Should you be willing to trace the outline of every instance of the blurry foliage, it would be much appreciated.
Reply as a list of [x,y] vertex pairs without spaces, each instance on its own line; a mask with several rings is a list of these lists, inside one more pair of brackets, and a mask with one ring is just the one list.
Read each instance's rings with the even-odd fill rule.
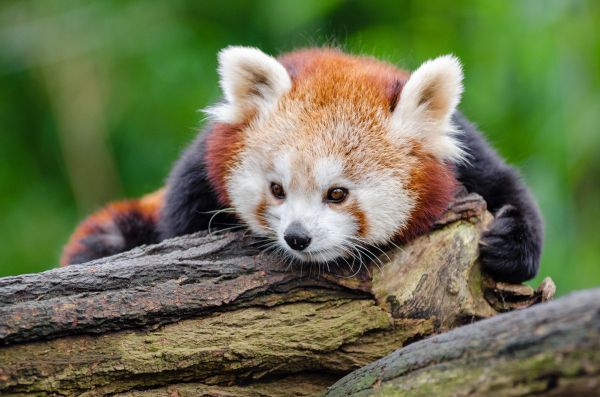
[[559,0],[461,1],[342,1],[338,0],[208,1],[72,1],[66,0],[4,1],[0,5],[0,276],[54,268],[62,246],[80,218],[110,199],[139,196],[160,186],[181,149],[192,139],[202,116],[196,110],[212,103],[219,95],[215,68],[217,50],[231,44],[253,45],[274,54],[309,45],[334,44],[354,52],[374,55],[412,69],[428,58],[452,52],[464,61],[466,91],[461,109],[484,130],[490,140],[511,163],[519,166],[538,198],[546,220],[547,235],[540,277],[552,275],[561,293],[600,284],[600,216],[600,113],[600,2]]

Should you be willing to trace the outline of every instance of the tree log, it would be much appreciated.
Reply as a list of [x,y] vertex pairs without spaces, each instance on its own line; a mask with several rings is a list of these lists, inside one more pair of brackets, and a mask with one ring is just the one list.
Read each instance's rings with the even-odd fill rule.
[[417,342],[346,376],[331,387],[326,394],[327,397],[348,396],[449,396],[600,396],[600,288],[592,290],[579,292],[553,302],[498,316]]
[[286,264],[285,260],[260,252],[254,239],[241,233],[197,234],[173,239],[101,260],[40,273],[0,279],[0,392],[4,395],[150,395],[243,395],[252,396],[317,395],[338,378],[419,339],[514,308],[524,307],[551,298],[554,292],[552,281],[546,281],[535,291],[528,287],[497,284],[481,272],[477,258],[479,236],[492,219],[480,197],[471,195],[458,199],[432,232],[403,247],[376,255],[365,252],[360,260],[319,268]]

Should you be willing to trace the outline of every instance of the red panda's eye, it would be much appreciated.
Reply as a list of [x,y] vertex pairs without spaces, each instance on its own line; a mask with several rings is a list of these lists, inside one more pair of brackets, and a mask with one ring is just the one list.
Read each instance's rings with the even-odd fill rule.
[[271,183],[270,187],[271,191],[271,192],[275,198],[280,199],[284,199],[285,197],[285,192],[283,188],[280,184],[275,183]]
[[328,191],[327,196],[327,201],[331,203],[339,203],[343,202],[346,198],[348,194],[348,190],[344,188],[335,187],[337,188],[332,188]]

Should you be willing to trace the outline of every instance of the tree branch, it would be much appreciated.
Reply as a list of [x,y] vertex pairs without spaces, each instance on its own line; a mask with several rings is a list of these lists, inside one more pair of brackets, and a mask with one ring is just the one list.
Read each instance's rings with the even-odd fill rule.
[[492,219],[480,197],[471,195],[458,199],[433,232],[401,248],[383,253],[368,265],[364,256],[359,270],[359,261],[325,268],[290,266],[278,258],[260,253],[253,239],[243,234],[189,235],[89,263],[36,274],[0,279],[0,379],[0,392],[4,394],[35,395],[105,395],[123,392],[152,395],[218,395],[223,394],[280,396],[283,386],[311,396],[338,378],[418,339],[516,307],[523,307],[552,297],[554,285],[548,280],[535,292],[530,287],[498,284],[481,273],[477,260],[477,249],[480,233]]
[[504,314],[415,343],[396,351],[390,355],[346,376],[329,389],[325,396],[384,396],[391,395],[414,396],[529,396],[533,395],[556,396],[597,396],[600,389],[600,288],[573,294],[556,301],[522,310]]

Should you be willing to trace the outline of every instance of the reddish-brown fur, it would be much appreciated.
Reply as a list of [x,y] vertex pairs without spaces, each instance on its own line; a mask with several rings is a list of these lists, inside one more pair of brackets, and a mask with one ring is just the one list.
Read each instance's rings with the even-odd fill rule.
[[430,230],[433,223],[447,208],[455,193],[458,184],[449,165],[442,163],[434,157],[423,152],[419,145],[415,145],[415,155],[419,156],[420,162],[419,167],[414,168],[410,179],[409,190],[416,193],[416,204],[409,221],[405,229],[399,232],[395,239],[399,242],[404,243]]
[[207,169],[207,173],[214,190],[218,197],[221,204],[227,207],[231,205],[226,188],[226,178],[235,162],[238,154],[243,149],[244,145],[243,125],[233,125],[220,123],[216,123],[208,133],[207,131],[205,161]]
[[98,231],[103,225],[110,224],[118,214],[123,214],[131,212],[136,212],[143,215],[153,222],[158,220],[159,214],[164,202],[164,189],[160,189],[139,199],[127,200],[111,203],[88,217],[80,223],[64,248],[60,261],[61,266],[65,266],[71,263],[72,258],[80,252],[85,249],[82,240]]
[[265,198],[262,198],[258,205],[256,209],[256,217],[259,223],[262,227],[268,227],[268,223],[265,216],[265,213],[267,209],[267,202]]
[[367,234],[368,230],[368,222],[365,213],[361,209],[357,202],[353,202],[350,206],[348,210],[349,212],[354,218],[358,227],[357,232],[358,237],[363,237]]

